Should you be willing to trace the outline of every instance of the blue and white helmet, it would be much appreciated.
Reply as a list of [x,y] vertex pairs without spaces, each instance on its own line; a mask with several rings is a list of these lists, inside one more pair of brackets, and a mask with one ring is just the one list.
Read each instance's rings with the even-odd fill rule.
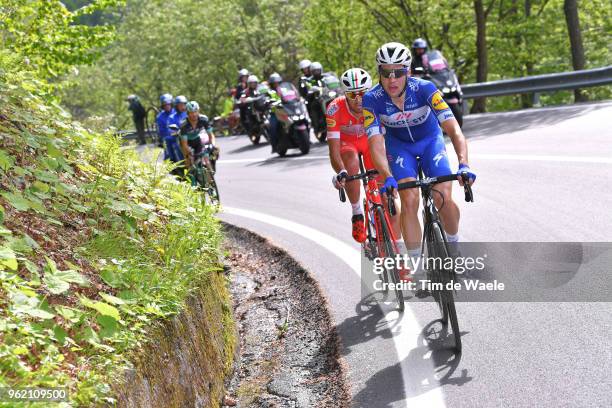
[[376,60],[378,66],[385,64],[400,64],[405,66],[410,67],[412,58],[409,49],[404,45],[400,43],[396,42],[391,42],[382,45],[376,52]]
[[161,105],[170,104],[172,103],[172,98],[173,98],[171,94],[165,93],[167,94],[162,94],[160,97],[160,101]]

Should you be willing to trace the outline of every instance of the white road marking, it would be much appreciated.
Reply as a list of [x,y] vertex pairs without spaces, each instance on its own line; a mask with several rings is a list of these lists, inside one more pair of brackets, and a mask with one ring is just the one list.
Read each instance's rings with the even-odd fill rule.
[[[612,157],[602,157],[551,155],[533,155],[511,154],[483,154],[473,153],[470,158],[485,160],[505,160],[528,161],[568,162],[603,164],[612,164]],[[329,159],[328,156],[307,156],[302,156],[286,158],[279,158],[275,157],[269,158],[256,158],[234,159],[221,160],[217,163],[222,164],[252,163],[269,161],[272,162],[281,162],[287,160],[314,160]]]
[[532,155],[510,154],[476,154],[470,154],[470,158],[489,160],[506,160],[529,161],[539,161],[562,162],[593,163],[612,164],[612,157],[599,157],[577,156],[551,155]]
[[[224,206],[223,212],[229,214],[252,219],[287,230],[312,241],[339,258],[348,265],[359,278],[361,277],[361,252],[349,245],[327,234],[307,226],[285,219],[254,211]],[[407,381],[410,375],[410,367],[407,367],[407,359],[411,350],[418,347],[418,338],[422,330],[410,308],[406,307],[402,317],[395,309],[384,314],[387,326],[393,328],[393,338],[401,369],[405,395],[412,394]],[[427,407],[446,407],[440,386],[436,386],[429,391],[404,399],[406,407],[420,406]]]

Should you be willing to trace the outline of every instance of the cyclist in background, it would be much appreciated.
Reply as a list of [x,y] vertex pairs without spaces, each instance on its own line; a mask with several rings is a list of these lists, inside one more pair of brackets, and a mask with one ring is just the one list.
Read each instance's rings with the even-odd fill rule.
[[176,113],[172,107],[172,95],[168,94],[164,94],[160,96],[161,108],[161,112],[157,115],[156,120],[159,136],[165,147],[164,154],[164,159],[169,160],[175,163],[184,159],[180,149],[177,139],[172,133],[168,126],[171,124],[172,116]]
[[[433,83],[421,79],[409,77],[411,61],[410,51],[402,44],[393,42],[382,45],[375,54],[381,82],[365,94],[363,100],[364,124],[373,161],[384,181],[383,190],[393,191],[402,182],[414,180],[418,177],[418,164],[415,157],[419,156],[425,176],[430,177],[452,174],[444,142],[442,130],[450,137],[459,162],[457,174],[467,171],[471,184],[477,176],[469,169],[468,161],[467,142],[452,112]],[[420,256],[421,227],[418,219],[419,189],[407,189],[399,192],[401,203],[401,227],[408,254],[412,257]],[[435,189],[440,193],[433,196],[450,244],[458,242],[459,210],[452,197],[452,182],[437,184]]]
[[170,124],[175,124],[180,128],[183,122],[187,118],[186,105],[188,101],[186,97],[182,95],[180,95],[175,98],[175,113],[171,116],[170,120]]
[[211,125],[205,115],[201,115],[199,104],[195,101],[191,101],[186,104],[187,113],[187,117],[180,129],[180,144],[185,160],[186,167],[189,168],[195,163],[195,159],[204,154],[203,158],[204,162],[212,172],[212,168],[209,159],[209,152],[204,152],[204,145],[209,144],[215,145],[215,138],[213,133],[209,132]]

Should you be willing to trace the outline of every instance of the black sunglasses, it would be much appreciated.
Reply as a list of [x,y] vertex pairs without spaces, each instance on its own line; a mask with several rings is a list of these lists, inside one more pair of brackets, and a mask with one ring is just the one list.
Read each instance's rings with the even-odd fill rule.
[[408,71],[408,68],[390,69],[385,69],[381,67],[379,70],[380,75],[385,78],[400,78],[407,75]]

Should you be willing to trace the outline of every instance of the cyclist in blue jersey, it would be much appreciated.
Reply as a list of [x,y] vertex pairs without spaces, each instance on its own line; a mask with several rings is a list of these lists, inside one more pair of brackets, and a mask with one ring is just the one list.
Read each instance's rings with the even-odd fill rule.
[[[165,147],[164,154],[164,159],[176,162],[180,160],[175,157],[174,152],[175,154],[174,147],[178,152],[180,150],[171,131],[168,126],[171,124],[170,119],[175,112],[172,106],[172,95],[168,94],[162,94],[160,98],[161,111],[157,114],[156,119],[157,129],[161,147]],[[171,146],[173,142],[176,142],[175,146]]]
[[[391,191],[397,187],[398,183],[414,180],[418,177],[417,157],[419,156],[425,176],[430,177],[452,174],[444,142],[442,130],[450,137],[459,162],[459,172],[467,172],[472,184],[476,177],[469,167],[466,140],[452,112],[433,83],[410,76],[411,55],[409,49],[400,43],[393,42],[382,45],[377,51],[376,56],[380,82],[363,96],[364,123],[374,164],[385,181],[382,189]],[[421,228],[418,219],[419,189],[407,189],[399,192],[401,203],[401,214],[400,218],[402,234],[410,256],[420,256]],[[450,244],[458,242],[459,210],[451,195],[452,182],[445,182],[435,187],[442,194],[433,194],[440,216]]]

